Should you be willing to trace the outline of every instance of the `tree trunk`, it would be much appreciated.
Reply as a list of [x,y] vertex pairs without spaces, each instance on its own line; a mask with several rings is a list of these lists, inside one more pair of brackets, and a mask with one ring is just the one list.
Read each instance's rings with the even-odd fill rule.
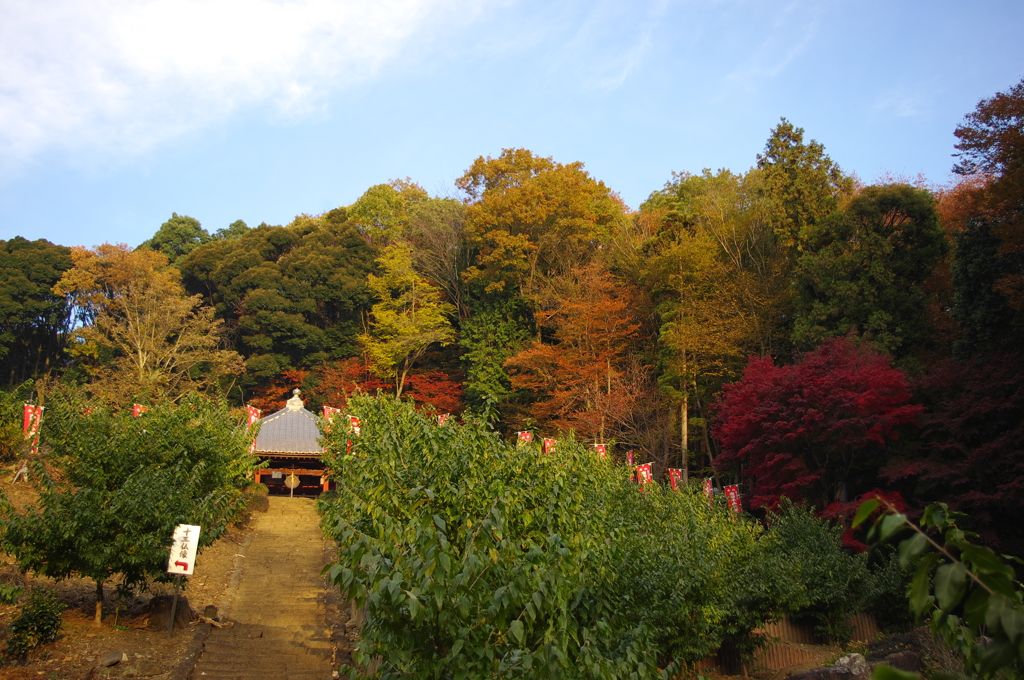
[[681,454],[683,486],[687,486],[689,481],[688,474],[688,411],[689,401],[688,392],[684,390],[680,408],[681,422],[681,446],[682,450]]
[[94,624],[98,626],[102,624],[102,615],[104,598],[103,581],[96,580],[96,600]]

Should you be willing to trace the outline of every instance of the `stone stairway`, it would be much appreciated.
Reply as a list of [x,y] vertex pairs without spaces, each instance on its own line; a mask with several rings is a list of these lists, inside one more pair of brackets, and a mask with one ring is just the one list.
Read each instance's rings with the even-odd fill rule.
[[332,643],[327,611],[327,592],[321,572],[327,547],[321,533],[313,499],[304,498],[271,497],[269,511],[258,516],[252,540],[244,552],[243,565],[221,608],[221,620],[234,622],[232,626],[212,630],[191,676],[195,680],[301,680],[325,680],[332,677]]

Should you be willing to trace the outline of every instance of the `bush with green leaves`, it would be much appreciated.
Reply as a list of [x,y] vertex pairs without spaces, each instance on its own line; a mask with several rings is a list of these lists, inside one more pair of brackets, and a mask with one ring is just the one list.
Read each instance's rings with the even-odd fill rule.
[[637,678],[668,677],[678,665],[698,661],[730,637],[743,638],[778,611],[776,579],[785,579],[785,568],[763,573],[753,567],[772,540],[760,541],[760,525],[733,516],[722,504],[709,508],[699,490],[675,492],[655,484],[640,490],[627,470],[599,457],[590,446],[562,438],[553,454],[542,454],[538,445],[510,446],[483,423],[437,425],[435,419],[393,399],[362,397],[349,401],[350,411],[361,418],[362,433],[348,456],[345,441],[355,438],[336,421],[326,436],[326,461],[339,485],[337,491],[321,498],[324,526],[339,542],[338,562],[328,572],[345,596],[368,608],[356,655],[363,663],[380,656],[379,677]]
[[48,402],[41,435],[51,451],[46,459],[37,461],[31,478],[39,493],[38,503],[18,512],[8,504],[0,504],[0,540],[4,549],[15,556],[22,568],[57,579],[78,576],[94,579],[97,589],[97,621],[101,620],[103,583],[119,573],[123,590],[132,590],[153,578],[164,579],[173,527],[182,523],[202,526],[199,548],[213,543],[243,507],[242,488],[248,484],[258,460],[248,451],[251,436],[230,417],[226,405],[191,396],[176,405],[155,405],[138,418],[127,410],[117,413],[84,402],[76,390],[53,393]]
[[842,548],[843,527],[815,516],[811,507],[786,503],[775,513],[768,513],[769,530],[779,539],[773,544],[779,553],[774,557],[790,561],[794,572],[795,586],[784,601],[785,612],[794,618],[813,622],[816,634],[829,641],[848,641],[851,633],[848,623],[849,617],[863,605],[872,584],[867,554],[851,555]]
[[52,590],[36,587],[29,592],[27,600],[22,606],[19,616],[10,623],[11,634],[7,642],[6,653],[11,656],[22,657],[39,645],[55,641],[62,627],[62,616],[65,606],[57,600],[55,593]]
[[[902,566],[917,565],[909,591],[909,607],[917,616],[928,620],[933,635],[962,657],[965,675],[974,678],[1018,678],[1024,675],[1024,591],[1016,577],[1014,566],[1024,565],[1020,558],[997,554],[987,547],[976,545],[969,541],[977,535],[961,529],[958,523],[967,516],[963,513],[951,511],[945,503],[930,504],[924,511],[919,524],[915,524],[883,499],[872,499],[862,504],[854,518],[854,527],[864,522],[880,507],[887,511],[878,517],[869,531],[868,542],[881,544],[910,530],[911,535],[899,544],[899,555]],[[882,665],[875,669],[874,677],[878,680],[913,680],[919,676]]]

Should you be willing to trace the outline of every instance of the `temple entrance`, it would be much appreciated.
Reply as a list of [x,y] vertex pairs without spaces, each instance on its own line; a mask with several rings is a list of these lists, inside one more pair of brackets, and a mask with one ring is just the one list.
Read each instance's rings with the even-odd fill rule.
[[331,483],[321,459],[322,447],[319,442],[321,436],[316,415],[304,409],[304,403],[299,397],[300,390],[296,388],[283,409],[259,420],[260,430],[255,442],[254,452],[262,458],[268,460],[268,467],[255,472],[255,482],[265,484],[272,495],[302,496],[314,496],[331,488]]

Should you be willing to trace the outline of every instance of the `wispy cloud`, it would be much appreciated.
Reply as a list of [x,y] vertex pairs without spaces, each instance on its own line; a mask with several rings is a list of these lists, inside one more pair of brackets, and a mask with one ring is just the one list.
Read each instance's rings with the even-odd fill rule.
[[819,7],[805,8],[795,1],[780,8],[770,25],[765,27],[763,38],[752,46],[752,48],[740,62],[725,78],[725,84],[728,89],[754,89],[767,79],[778,77],[803,53],[818,33],[818,15],[821,11]]
[[315,115],[324,109],[327,93],[373,77],[383,65],[402,51],[415,34],[457,12],[464,16],[470,0],[100,0],[58,0],[44,3],[4,0],[0,4],[0,120],[0,154],[8,171],[43,151],[54,149],[133,154],[218,120],[245,106],[270,104],[277,115],[287,119]]
[[917,116],[929,99],[921,93],[913,90],[905,91],[884,93],[873,103],[872,110],[877,113],[888,115],[894,115],[901,118],[907,118]]
[[589,3],[574,3],[561,19],[565,22],[553,29],[567,37],[553,56],[549,69],[555,73],[573,73],[579,87],[585,91],[612,91],[622,86],[633,71],[642,65],[650,53],[659,22],[666,12],[669,0],[650,0],[641,4],[616,0],[602,0]]

